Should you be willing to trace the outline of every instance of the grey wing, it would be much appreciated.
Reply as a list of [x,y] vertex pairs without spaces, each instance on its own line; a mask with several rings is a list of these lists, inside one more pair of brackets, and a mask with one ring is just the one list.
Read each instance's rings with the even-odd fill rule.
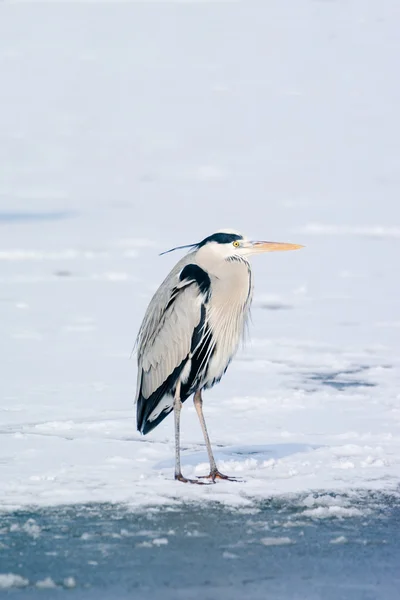
[[[139,335],[138,360],[138,383],[136,399],[137,405],[137,427],[142,433],[146,433],[155,427],[172,409],[173,404],[172,391],[191,351],[193,333],[200,323],[202,315],[202,296],[196,283],[192,281],[185,281],[180,283],[170,291],[168,300],[163,298],[166,307],[161,314],[156,310],[157,293],[153,301],[153,306],[145,318],[143,329]],[[160,297],[164,295],[160,289]]]

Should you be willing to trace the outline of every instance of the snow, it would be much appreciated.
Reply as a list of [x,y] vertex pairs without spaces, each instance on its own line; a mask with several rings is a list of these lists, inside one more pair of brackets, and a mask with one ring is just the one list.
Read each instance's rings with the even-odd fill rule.
[[348,540],[347,539],[345,536],[339,536],[335,538],[334,538],[329,542],[332,544],[343,544],[347,543]]
[[275,546],[292,544],[294,542],[288,537],[266,537],[260,539],[260,543],[264,545],[265,546]]
[[74,577],[68,577],[64,579],[63,584],[65,588],[70,589],[75,588],[76,586],[76,581]]
[[[0,507],[4,509],[92,502],[123,502],[134,508],[210,500],[246,509],[272,496],[318,492],[395,491],[400,483],[400,382],[398,253],[400,232],[399,177],[400,138],[398,69],[400,9],[397,2],[273,2],[242,3],[61,3],[45,5],[3,3],[0,24],[0,138]],[[222,227],[231,226],[257,239],[271,239],[305,244],[301,252],[265,255],[254,260],[255,296],[250,341],[242,348],[221,383],[205,395],[205,413],[220,468],[241,480],[206,486],[191,486],[173,482],[173,421],[171,417],[145,438],[136,431],[133,402],[136,382],[135,361],[129,359],[147,301],[180,254],[157,255],[165,249],[199,240]],[[182,411],[183,474],[192,477],[207,473],[207,457],[195,411],[189,400]],[[316,519],[352,516],[361,511],[334,496],[333,504],[304,505],[302,514]],[[22,585],[13,575],[2,575],[0,586]],[[33,522],[25,530],[40,535]]]
[[46,577],[45,579],[37,581],[36,583],[36,587],[40,589],[53,589],[57,588],[57,586],[55,582],[50,577]]
[[400,238],[400,227],[387,227],[378,225],[374,226],[359,226],[337,225],[327,225],[319,223],[309,223],[301,229],[302,232],[308,234],[316,235],[351,236],[382,237],[387,237]]
[[19,575],[9,573],[7,574],[0,574],[0,589],[20,588],[29,585],[29,581]]
[[29,536],[36,539],[40,536],[41,530],[40,526],[36,523],[34,519],[28,519],[22,526],[17,523],[13,524],[10,528],[10,532],[21,531],[25,532]]
[[[44,590],[47,589],[55,589],[59,587],[55,581],[51,577],[47,577],[41,580],[36,581],[36,583],[31,582],[27,579],[19,575],[10,573],[4,574],[0,574],[0,590],[15,588],[25,588],[31,585],[35,585],[36,588]],[[66,577],[61,584],[65,589],[72,589],[76,587],[76,581],[74,577]]]
[[167,545],[168,543],[168,539],[166,538],[155,538],[154,540],[153,538],[152,544],[156,546],[160,546]]

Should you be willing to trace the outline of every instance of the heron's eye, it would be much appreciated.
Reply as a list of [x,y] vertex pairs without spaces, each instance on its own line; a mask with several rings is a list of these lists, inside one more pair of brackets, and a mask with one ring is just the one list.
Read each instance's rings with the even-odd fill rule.
[[240,246],[240,242],[236,240],[236,241],[233,242],[233,246],[237,248],[238,247]]

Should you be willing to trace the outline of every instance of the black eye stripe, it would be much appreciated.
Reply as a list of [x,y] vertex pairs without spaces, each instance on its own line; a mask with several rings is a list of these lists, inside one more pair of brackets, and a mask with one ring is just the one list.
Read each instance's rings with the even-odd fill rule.
[[198,249],[210,242],[214,242],[222,244],[228,244],[233,242],[237,240],[242,240],[243,236],[239,234],[229,233],[216,233],[209,236],[203,240],[198,244]]

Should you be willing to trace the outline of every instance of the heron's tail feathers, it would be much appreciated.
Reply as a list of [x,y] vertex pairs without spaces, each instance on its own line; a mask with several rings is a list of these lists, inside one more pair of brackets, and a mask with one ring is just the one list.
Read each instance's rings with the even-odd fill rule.
[[170,395],[166,395],[159,400],[158,403],[150,403],[151,396],[149,399],[145,399],[141,394],[137,401],[137,429],[144,435],[151,431],[161,423],[164,419],[173,409],[173,397]]
[[143,434],[147,434],[157,426],[173,409],[175,387],[183,366],[183,362],[166,379],[148,398],[144,397],[143,392],[142,378],[138,389],[137,402],[137,429]]

